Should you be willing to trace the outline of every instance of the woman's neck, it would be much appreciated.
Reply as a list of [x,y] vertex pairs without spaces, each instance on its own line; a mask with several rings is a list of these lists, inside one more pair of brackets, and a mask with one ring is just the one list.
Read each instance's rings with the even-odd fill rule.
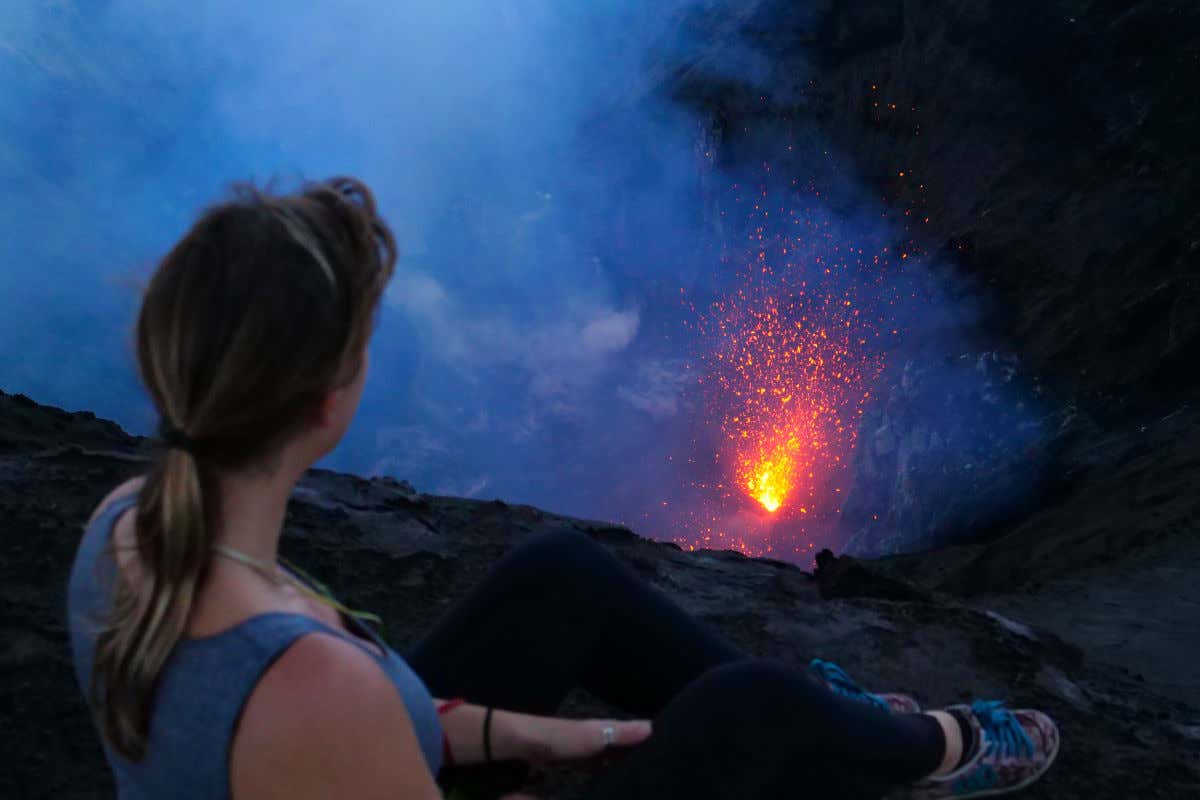
[[266,478],[249,479],[243,478],[223,480],[220,486],[220,518],[216,521],[213,543],[229,547],[265,564],[274,564],[278,557],[278,550],[289,499],[296,480],[289,475],[282,474]]

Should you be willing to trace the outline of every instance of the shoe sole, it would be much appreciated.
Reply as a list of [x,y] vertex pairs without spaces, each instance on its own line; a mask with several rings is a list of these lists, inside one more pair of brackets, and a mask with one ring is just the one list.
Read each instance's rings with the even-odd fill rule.
[[985,790],[969,794],[955,796],[954,800],[971,800],[977,798],[995,796],[1006,794],[1024,789],[1042,777],[1055,761],[1061,742],[1061,737],[1056,723],[1051,720],[1055,733],[1055,743],[1053,749],[1040,769],[1020,783],[1011,786]]

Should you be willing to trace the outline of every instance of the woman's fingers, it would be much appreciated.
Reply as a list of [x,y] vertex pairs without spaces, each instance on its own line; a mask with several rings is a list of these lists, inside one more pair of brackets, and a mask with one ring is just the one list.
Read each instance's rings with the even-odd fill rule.
[[[596,752],[601,752],[609,748],[628,747],[639,744],[652,734],[652,723],[648,720],[626,720],[594,719],[587,722],[588,737]],[[612,736],[608,736],[605,731],[612,727]]]
[[643,741],[652,734],[652,723],[648,720],[630,720],[614,721],[601,721],[601,730],[610,725],[614,727],[614,737],[613,746],[625,747],[635,745]]
[[[524,749],[526,759],[533,763],[594,758],[610,749],[636,746],[652,734],[652,723],[648,720],[629,720],[597,719],[575,720],[559,718],[532,718],[540,722],[527,737],[528,743]],[[605,730],[611,727],[611,736]]]

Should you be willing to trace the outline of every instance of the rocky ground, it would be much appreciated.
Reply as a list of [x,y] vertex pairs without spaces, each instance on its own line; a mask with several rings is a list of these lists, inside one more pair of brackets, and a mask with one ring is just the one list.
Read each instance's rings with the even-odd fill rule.
[[1200,657],[1200,562],[1200,491],[1200,415],[1188,406],[1164,417],[1156,416],[1108,433],[1095,430],[1072,446],[1057,466],[1059,491],[1049,494],[992,540],[884,559],[876,567],[963,598],[968,602],[1034,621],[1072,641],[1085,642],[1089,658],[1144,675],[1158,686],[1200,707],[1200,680],[1194,667]]
[[[1012,591],[962,598],[935,587],[951,567],[916,570],[901,562],[881,563],[826,556],[814,575],[778,561],[749,559],[731,551],[683,552],[673,545],[646,540],[627,529],[599,521],[567,520],[605,544],[646,578],[754,655],[777,657],[802,668],[813,655],[835,660],[869,686],[909,691],[927,708],[984,695],[1047,710],[1059,721],[1065,741],[1057,764],[1026,796],[1065,798],[1183,798],[1200,792],[1200,708],[1181,699],[1175,680],[1133,653],[1115,658],[1135,611],[1176,613],[1181,624],[1195,619],[1173,597],[1190,567],[1182,562],[1139,567],[1119,590],[1079,572],[1072,579],[1085,590],[1134,605],[1126,613],[1109,615],[1098,604],[1083,624],[1070,616],[1084,606],[1064,600],[1075,590],[1039,576],[1039,593],[1018,582]],[[82,523],[106,491],[143,468],[145,442],[86,412],[73,414],[0,392],[0,513],[6,521],[0,541],[0,652],[5,768],[0,775],[0,797],[112,797],[112,783],[71,671],[63,608],[65,584]],[[446,608],[478,582],[506,549],[560,518],[531,507],[420,494],[404,482],[311,470],[298,487],[286,521],[284,553],[327,582],[353,606],[377,610],[387,619],[394,646],[403,654]],[[589,768],[530,773],[525,784],[548,797],[566,797],[590,775]],[[1195,642],[1182,629],[1175,638],[1155,637],[1153,659],[1194,664]],[[563,715],[616,713],[580,691],[562,708]],[[501,770],[471,777],[498,786],[513,777]]]

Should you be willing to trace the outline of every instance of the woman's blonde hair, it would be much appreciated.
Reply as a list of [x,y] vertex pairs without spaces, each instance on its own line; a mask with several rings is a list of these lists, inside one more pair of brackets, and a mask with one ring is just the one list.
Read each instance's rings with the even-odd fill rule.
[[145,756],[154,693],[161,670],[185,630],[194,598],[210,562],[211,521],[219,517],[212,471],[274,464],[283,444],[308,426],[325,392],[354,382],[372,330],[377,306],[396,266],[397,250],[392,232],[377,213],[372,192],[356,178],[342,176],[305,184],[296,194],[278,195],[245,182],[232,183],[232,198],[209,207],[158,264],[144,292],[135,330],[138,372],[165,425],[180,431],[196,442],[191,452],[176,448],[159,449],[137,498],[136,545],[143,578],[137,588],[117,579],[111,609],[95,640],[90,696],[100,732],[115,751],[133,762]]

